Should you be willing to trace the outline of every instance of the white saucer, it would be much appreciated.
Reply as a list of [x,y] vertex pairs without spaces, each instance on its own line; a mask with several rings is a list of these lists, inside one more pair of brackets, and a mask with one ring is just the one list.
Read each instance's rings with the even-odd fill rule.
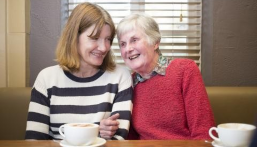
[[221,144],[221,143],[214,141],[212,141],[212,145],[215,147],[226,147]]
[[61,141],[60,144],[62,147],[98,147],[105,144],[106,142],[106,140],[102,138],[97,137],[96,141],[91,145],[87,145],[75,146],[69,144],[64,140]]
[[212,145],[215,147],[228,147],[226,146],[225,146],[221,143],[220,142],[212,141]]

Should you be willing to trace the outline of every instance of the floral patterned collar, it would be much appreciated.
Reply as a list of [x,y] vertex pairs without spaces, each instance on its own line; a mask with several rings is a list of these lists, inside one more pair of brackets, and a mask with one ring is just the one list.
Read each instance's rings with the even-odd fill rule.
[[[171,61],[172,59],[167,58],[163,56],[160,53],[159,57],[158,62],[156,66],[153,70],[150,76],[150,78],[158,74],[161,75],[165,75],[166,71],[166,69]],[[139,82],[143,82],[147,80],[148,79],[144,79],[143,76],[142,78],[140,74],[136,73],[135,72],[135,76],[133,76],[133,87],[135,87]]]

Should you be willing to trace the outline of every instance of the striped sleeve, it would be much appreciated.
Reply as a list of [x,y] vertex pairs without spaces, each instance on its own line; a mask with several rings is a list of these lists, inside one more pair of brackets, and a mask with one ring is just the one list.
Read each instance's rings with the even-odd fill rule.
[[34,87],[33,88],[31,94],[31,100],[29,106],[26,131],[25,139],[30,139],[45,140],[53,138],[49,135],[49,131],[50,115],[49,117],[50,111],[50,103],[49,99],[46,95],[42,93]]
[[133,92],[132,87],[132,83],[131,76],[129,72],[125,72],[127,73],[123,75],[125,77],[121,78],[124,80],[119,83],[119,91],[116,95],[114,99],[111,116],[117,113],[121,114],[120,115],[119,119],[118,117],[119,124],[119,128],[116,132],[112,139],[115,140],[123,140],[126,138],[127,138],[130,121],[132,110],[132,96]]

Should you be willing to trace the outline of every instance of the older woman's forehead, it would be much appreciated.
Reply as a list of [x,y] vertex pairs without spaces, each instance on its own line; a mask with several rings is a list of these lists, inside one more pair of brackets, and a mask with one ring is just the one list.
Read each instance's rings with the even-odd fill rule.
[[131,38],[132,37],[136,35],[136,31],[134,30],[127,30],[126,32],[122,32],[120,35],[120,40],[123,40],[124,41]]
[[120,35],[118,37],[120,38],[125,35],[128,36],[126,35],[133,36],[137,36],[141,35],[139,36],[146,35],[144,30],[139,27],[129,27],[131,28],[123,29],[123,30],[119,32],[120,33],[116,35]]
[[132,38],[143,37],[147,37],[143,30],[137,29],[139,28],[133,28],[135,29],[127,30],[125,33],[125,31],[121,33],[119,37],[121,38],[119,39]]
[[124,22],[120,24],[119,23],[117,30],[118,35],[120,35],[128,32],[129,31],[130,31],[136,28],[135,22]]

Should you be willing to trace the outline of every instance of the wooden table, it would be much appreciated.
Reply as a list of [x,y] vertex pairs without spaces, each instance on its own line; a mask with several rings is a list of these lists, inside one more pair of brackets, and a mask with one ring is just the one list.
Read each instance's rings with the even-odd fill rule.
[[[123,141],[107,141],[105,145],[101,146],[104,147],[211,147],[213,146],[209,143],[207,143],[203,140],[127,140]],[[15,140],[0,140],[0,147],[60,147],[59,143],[51,140],[43,141],[35,141]]]

